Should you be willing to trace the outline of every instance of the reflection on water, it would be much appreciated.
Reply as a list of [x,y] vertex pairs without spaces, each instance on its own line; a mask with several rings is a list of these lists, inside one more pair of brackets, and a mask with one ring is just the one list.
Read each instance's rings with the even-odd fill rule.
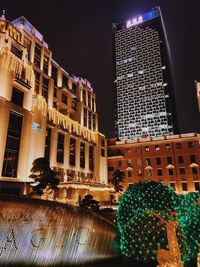
[[78,209],[52,202],[38,200],[36,199],[1,197],[0,198],[0,263],[5,265],[18,264],[28,266],[61,266],[65,266],[69,264],[82,264],[112,258],[117,254],[112,251],[113,242],[115,235],[115,227],[96,215],[88,212],[83,212]]

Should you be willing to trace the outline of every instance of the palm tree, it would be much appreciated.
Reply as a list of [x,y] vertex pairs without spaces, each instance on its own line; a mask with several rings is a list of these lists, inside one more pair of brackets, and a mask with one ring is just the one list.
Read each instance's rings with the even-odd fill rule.
[[120,183],[124,182],[125,180],[125,173],[122,171],[117,169],[112,175],[113,178],[112,181],[111,181],[114,186],[115,190],[117,193],[121,193],[123,191],[123,187]]

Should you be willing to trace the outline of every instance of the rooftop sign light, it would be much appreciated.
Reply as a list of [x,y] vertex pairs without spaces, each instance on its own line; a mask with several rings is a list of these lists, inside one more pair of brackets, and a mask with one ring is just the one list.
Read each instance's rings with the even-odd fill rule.
[[127,21],[126,23],[126,27],[129,28],[137,25],[149,20],[154,19],[154,18],[159,16],[159,12],[158,9],[153,9],[152,11],[148,12],[143,15],[137,16],[132,19]]
[[134,26],[143,22],[143,17],[141,16],[134,18],[131,20],[127,21],[127,28]]

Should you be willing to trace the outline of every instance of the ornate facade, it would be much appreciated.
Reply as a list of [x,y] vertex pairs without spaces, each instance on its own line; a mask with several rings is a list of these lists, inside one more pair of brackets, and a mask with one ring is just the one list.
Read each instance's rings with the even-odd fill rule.
[[60,181],[60,190],[59,199],[65,202],[78,202],[85,194],[90,193],[98,200],[109,201],[110,188],[107,184],[107,143],[104,135],[98,131],[98,116],[96,110],[96,96],[90,84],[87,80],[69,74],[52,59],[52,54],[42,34],[29,22],[23,16],[9,23],[3,15],[0,20],[0,138],[0,173],[1,193],[27,194],[28,190],[29,176],[33,160],[39,157],[49,158],[51,167],[57,171]]

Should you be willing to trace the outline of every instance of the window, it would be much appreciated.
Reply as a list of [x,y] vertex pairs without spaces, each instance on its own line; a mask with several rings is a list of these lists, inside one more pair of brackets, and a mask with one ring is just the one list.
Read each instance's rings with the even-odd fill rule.
[[165,147],[167,151],[171,150],[171,145],[169,144],[165,144]]
[[179,168],[179,171],[180,175],[185,175],[185,168]]
[[156,161],[157,165],[161,165],[161,158],[156,158]]
[[137,159],[137,166],[140,167],[142,166],[142,162],[141,159]]
[[35,88],[35,93],[38,94],[39,94],[39,90],[40,80],[40,73],[36,71],[35,72],[35,86],[34,90]]
[[40,70],[40,66],[41,54],[42,47],[38,44],[36,42],[35,47],[34,61],[34,65],[38,67]]
[[76,111],[77,107],[77,103],[76,100],[72,99],[72,109]]
[[187,182],[182,182],[182,190],[184,191],[188,191],[188,187]]
[[95,111],[95,98],[92,97],[92,110]]
[[10,115],[8,128],[6,146],[4,156],[3,167],[2,172],[2,176],[9,177],[17,177],[17,172],[18,160],[20,144],[21,137],[21,133],[23,117],[20,115],[13,112],[11,112]]
[[30,56],[31,44],[31,40],[29,39],[25,36],[24,37],[24,43],[23,44],[24,46],[27,50],[27,59],[30,60]]
[[88,105],[91,109],[91,94],[88,90]]
[[89,146],[89,168],[90,170],[94,170],[94,166],[93,151],[94,150],[93,146]]
[[132,177],[132,171],[130,170],[128,170],[128,177]]
[[105,157],[105,149],[101,148],[101,156],[104,157]]
[[108,169],[108,171],[114,171],[114,167],[113,166],[109,166]]
[[190,155],[190,162],[192,163],[196,163],[196,159],[195,155]]
[[91,125],[92,121],[92,115],[91,111],[88,111],[88,126],[91,131],[91,129],[92,123]]
[[45,159],[46,157],[49,161],[50,152],[50,148],[51,136],[51,128],[47,127],[46,132],[45,147]]
[[159,145],[155,145],[155,150],[157,151],[161,150],[160,149]]
[[76,87],[77,87],[75,83],[72,83],[72,90],[76,95]]
[[139,69],[138,74],[144,74],[144,70],[140,70]]
[[147,175],[148,177],[152,176],[152,171],[151,170],[147,170]]
[[15,45],[12,44],[11,47],[11,52],[16,56],[21,59],[22,59],[22,55],[23,51],[15,46]]
[[103,139],[101,139],[101,146],[104,147],[105,147],[105,140]]
[[62,102],[67,105],[67,95],[63,94],[62,95]]
[[43,67],[43,71],[47,76],[48,74],[48,69],[49,61],[49,57],[46,55],[44,55]]
[[67,76],[63,74],[63,82],[62,83],[63,87],[68,87],[68,77]]
[[54,80],[54,86],[57,86],[57,67],[52,64],[52,72],[51,76]]
[[183,156],[178,156],[178,161],[179,163],[183,163],[184,161]]
[[146,158],[146,166],[152,165],[151,164],[151,159],[150,158]]
[[175,190],[176,190],[176,186],[174,182],[171,182],[170,185],[170,187],[174,189]]
[[167,162],[168,164],[172,164],[172,157],[167,157]]
[[140,152],[140,147],[136,147],[136,152]]
[[189,148],[193,148],[194,147],[194,143],[192,142],[188,142],[188,146]]
[[69,164],[75,166],[75,155],[76,141],[74,138],[70,138],[70,151],[69,160]]
[[194,182],[195,191],[200,191],[200,183],[198,182]]
[[48,88],[49,80],[47,78],[43,77],[42,93],[42,95],[46,100],[47,102],[48,98]]
[[96,117],[94,113],[93,115],[93,131],[97,130],[96,129]]
[[57,162],[62,163],[64,163],[64,134],[58,133],[58,137],[57,150]]
[[57,97],[57,89],[54,85],[53,96],[56,97]]
[[172,169],[168,169],[168,174],[169,176],[173,176],[174,174],[174,170]]
[[80,166],[81,168],[85,168],[85,145],[86,144],[82,143],[80,145]]
[[84,107],[84,126],[88,127],[87,126],[87,108]]
[[141,177],[142,175],[142,171],[140,170],[138,170],[138,176]]
[[157,171],[157,175],[160,176],[164,175],[163,174],[162,169],[158,169]]
[[83,95],[82,93],[83,98],[83,102],[85,106],[86,104],[86,91],[84,90],[82,91]]
[[128,159],[127,162],[127,167],[132,167],[132,163],[131,159]]
[[11,101],[17,105],[22,107],[23,105],[23,103],[24,93],[18,89],[14,87],[13,86],[12,97]]
[[198,171],[196,167],[193,167],[192,170],[192,174],[194,174],[194,175],[198,174]]
[[145,146],[145,150],[146,152],[150,151],[149,146]]
[[122,161],[118,161],[118,167],[121,167],[122,165]]
[[182,147],[181,143],[176,143],[176,147],[177,149],[181,149]]
[[101,146],[104,147],[105,147],[105,140],[103,139],[101,139]]

